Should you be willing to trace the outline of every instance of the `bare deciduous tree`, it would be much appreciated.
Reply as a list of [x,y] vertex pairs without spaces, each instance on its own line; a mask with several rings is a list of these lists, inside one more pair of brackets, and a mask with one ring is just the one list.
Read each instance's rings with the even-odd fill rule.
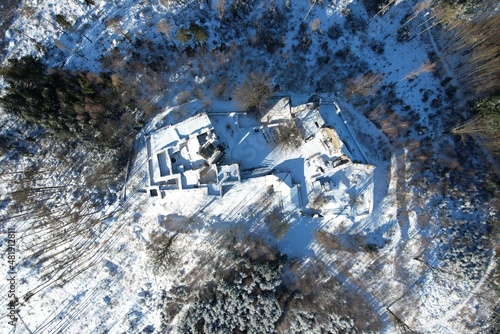
[[338,238],[338,237],[323,230],[317,230],[314,234],[314,240],[328,251],[337,250],[341,248],[341,244],[339,239]]
[[111,75],[111,82],[115,90],[119,91],[123,84],[123,80],[121,75],[116,73]]
[[455,67],[458,81],[462,83],[461,87],[470,93],[476,93],[467,95],[472,99],[497,93],[500,88],[500,57],[498,57],[498,52],[500,45],[498,36],[500,32],[500,17],[494,8],[498,5],[495,1],[486,1],[482,10],[477,12],[474,16],[464,19],[459,11],[443,4],[435,9],[435,16],[439,19],[438,23],[444,23],[448,25],[445,28],[448,44],[446,50],[450,56],[448,60],[456,60]]
[[286,151],[292,151],[298,148],[302,145],[302,137],[300,133],[299,129],[297,125],[293,120],[289,122],[283,123],[278,126],[276,133],[277,145],[281,150]]
[[177,233],[169,236],[164,234],[159,233],[155,233],[150,236],[151,242],[149,249],[149,257],[152,263],[153,272],[156,274],[159,274],[166,271],[171,266],[174,264],[177,258],[177,253],[173,248],[173,244],[178,235]]
[[171,35],[170,33],[173,29],[173,25],[168,21],[164,19],[162,19],[157,23],[157,27],[158,31],[166,36],[167,36],[170,41],[175,47],[180,54],[181,52]]
[[244,83],[236,88],[234,92],[234,98],[237,104],[242,110],[260,112],[266,107],[272,94],[271,87],[271,79],[267,74],[251,72],[247,77]]
[[309,203],[309,206],[314,209],[319,210],[327,203],[328,203],[328,199],[324,193],[322,192],[315,192],[317,193],[313,194]]
[[290,228],[290,224],[286,221],[282,211],[281,211],[279,207],[275,207],[267,214],[265,219],[270,231],[275,238],[279,240],[283,238],[286,234]]
[[217,11],[219,19],[220,20],[224,17],[225,11],[225,0],[218,0],[217,3]]
[[422,73],[433,72],[435,68],[435,63],[428,61],[426,61],[422,66],[406,75],[405,77],[398,81],[400,82],[406,79],[412,80],[413,79]]
[[368,96],[374,95],[376,91],[377,86],[381,83],[382,79],[382,75],[378,73],[366,73],[368,74],[363,74],[357,77],[352,79],[348,79],[346,83],[346,93],[349,99],[355,95]]

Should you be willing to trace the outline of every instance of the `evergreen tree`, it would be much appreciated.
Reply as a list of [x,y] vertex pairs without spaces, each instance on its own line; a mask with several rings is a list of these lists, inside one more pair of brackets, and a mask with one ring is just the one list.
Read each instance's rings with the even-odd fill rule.
[[128,109],[121,97],[113,86],[111,77],[105,73],[97,74],[86,72],[78,72],[74,73],[58,69],[51,69],[48,73],[46,66],[38,59],[30,56],[19,59],[9,60],[9,64],[0,70],[0,74],[8,84],[7,92],[0,100],[5,111],[26,120],[42,126],[48,131],[66,138],[69,134],[76,138],[89,142],[104,148],[122,149],[124,140],[138,127],[131,124],[122,128],[121,120]]

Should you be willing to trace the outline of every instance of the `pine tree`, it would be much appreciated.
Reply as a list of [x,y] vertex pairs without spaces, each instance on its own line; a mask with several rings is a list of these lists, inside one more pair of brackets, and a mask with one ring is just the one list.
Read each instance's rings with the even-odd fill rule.
[[123,142],[130,133],[136,131],[134,126],[120,127],[120,120],[127,109],[110,76],[106,74],[95,74],[87,72],[80,72],[74,73],[52,68],[48,74],[45,65],[38,59],[31,57],[25,57],[18,60],[10,60],[9,65],[1,69],[0,73],[8,85],[5,95],[0,99],[5,111],[31,122],[40,125],[50,132],[65,138],[69,135],[105,148],[123,148]]

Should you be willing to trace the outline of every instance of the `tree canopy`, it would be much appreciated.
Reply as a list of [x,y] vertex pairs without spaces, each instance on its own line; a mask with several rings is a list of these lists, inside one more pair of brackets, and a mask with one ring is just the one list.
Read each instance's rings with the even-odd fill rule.
[[27,56],[20,59],[11,59],[6,67],[0,69],[0,73],[8,85],[5,95],[0,98],[0,103],[6,112],[13,114],[27,121],[40,125],[48,131],[65,139],[72,138],[82,140],[102,148],[123,149],[131,140],[131,135],[140,124],[130,114],[134,105],[134,101],[124,100],[113,85],[112,77],[106,73],[97,74],[85,71],[71,72],[60,69],[49,69],[38,59],[31,56]]

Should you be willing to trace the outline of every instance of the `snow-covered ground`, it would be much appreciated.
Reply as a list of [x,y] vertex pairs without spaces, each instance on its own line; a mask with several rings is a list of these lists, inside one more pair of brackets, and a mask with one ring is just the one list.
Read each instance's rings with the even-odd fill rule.
[[[161,332],[167,321],[174,331],[179,317],[165,321],[163,313],[173,295],[169,291],[183,285],[185,277],[197,271],[201,282],[213,269],[210,263],[222,253],[218,245],[222,234],[235,236],[247,233],[260,236],[289,256],[305,263],[314,259],[327,265],[328,271],[347,290],[361,294],[380,316],[384,332],[396,334],[401,323],[417,332],[446,333],[478,332],[496,301],[489,298],[488,276],[495,271],[495,253],[485,244],[489,221],[499,213],[481,205],[482,192],[461,193],[452,175],[463,173],[452,162],[458,151],[441,115],[460,102],[460,89],[454,101],[447,96],[453,82],[445,82],[443,76],[454,75],[442,55],[440,35],[431,30],[415,36],[428,25],[429,10],[423,10],[409,25],[413,38],[398,41],[397,30],[406,14],[414,13],[411,3],[396,1],[384,15],[370,16],[359,1],[264,1],[255,6],[253,1],[98,1],[91,7],[74,0],[25,0],[6,35],[6,59],[32,54],[42,57],[52,67],[120,72],[125,63],[139,60],[159,63],[160,70],[136,72],[137,82],[149,88],[160,81],[161,85],[150,98],[161,106],[162,112],[154,116],[137,137],[135,157],[119,201],[100,207],[103,223],[95,231],[97,238],[76,240],[71,247],[87,246],[88,252],[78,264],[90,266],[74,278],[75,268],[68,264],[66,276],[41,276],[43,265],[31,267],[29,262],[17,263],[17,296],[39,290],[29,300],[22,299],[17,327],[8,326],[6,307],[0,313],[1,333],[114,333]],[[168,124],[175,124],[203,110],[207,112],[219,138],[227,148],[224,163],[239,163],[244,181],[231,187],[222,197],[197,191],[173,193],[161,202],[150,199],[144,190],[149,186],[146,134]],[[315,93],[321,100],[319,111],[327,126],[334,128],[345,147],[341,149],[354,163],[333,167],[317,135],[292,152],[280,150],[254,129],[260,122],[241,112],[231,98],[233,88],[242,82],[249,71],[270,73],[281,94],[291,96],[293,106],[301,106]],[[174,246],[178,262],[168,273],[154,273],[148,251],[154,233],[181,230]],[[183,44],[158,31],[158,22],[165,19],[170,23],[169,34],[174,38],[178,29],[196,22],[206,28],[209,37],[202,52],[194,42]],[[344,91],[348,81],[368,72],[380,74],[377,96],[353,97]],[[21,218],[2,221],[2,228],[18,228],[18,259],[31,259],[34,250],[27,245],[28,223]],[[266,221],[275,207],[282,207],[288,225],[282,234],[274,235]],[[299,206],[293,203],[288,188],[278,188],[279,181],[288,179],[291,185],[299,185]],[[406,77],[426,63],[441,58],[439,70]],[[246,22],[257,22],[244,31],[230,21],[239,9]],[[334,237],[335,249],[319,242],[318,230]],[[38,157],[19,158],[16,165],[6,167],[19,171]],[[9,285],[2,279],[0,303],[7,304]],[[59,13],[74,27],[64,30],[54,19]],[[272,42],[258,23],[271,24],[271,35],[279,37]],[[312,205],[318,192],[327,200],[319,206]],[[196,56],[176,52],[190,45]],[[333,39],[330,27],[338,25],[341,33]],[[5,204],[0,204],[3,217],[10,217]],[[12,188],[2,183],[2,194],[8,194]],[[75,193],[60,201],[77,201]],[[7,261],[1,261],[2,272],[7,274]],[[2,254],[6,255],[6,240],[2,239]],[[269,194],[270,184],[281,193]],[[57,186],[57,178],[45,183]],[[217,4],[225,3],[223,15]],[[321,166],[323,178],[316,179]],[[220,15],[229,18],[221,24]],[[278,179],[269,178],[272,170]],[[123,55],[113,59],[113,52]]]

